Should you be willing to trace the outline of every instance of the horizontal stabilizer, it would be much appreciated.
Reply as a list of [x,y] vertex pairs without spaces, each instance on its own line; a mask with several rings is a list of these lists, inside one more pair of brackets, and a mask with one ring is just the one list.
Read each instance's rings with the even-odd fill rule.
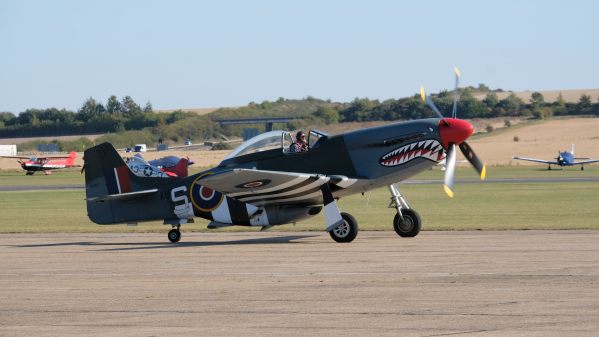
[[116,201],[124,201],[137,199],[146,196],[156,193],[159,189],[151,189],[147,190],[126,193],[106,195],[105,196],[88,198],[87,201],[97,202]]

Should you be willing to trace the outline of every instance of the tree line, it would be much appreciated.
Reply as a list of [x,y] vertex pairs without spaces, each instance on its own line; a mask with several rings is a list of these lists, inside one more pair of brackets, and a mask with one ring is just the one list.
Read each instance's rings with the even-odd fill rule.
[[[17,115],[7,112],[0,112],[0,137],[23,137],[102,133],[109,133],[105,138],[118,146],[129,146],[143,138],[150,145],[160,140],[178,142],[190,138],[198,141],[223,136],[240,136],[246,126],[235,125],[221,126],[215,121],[221,119],[246,117],[298,117],[284,126],[290,130],[340,122],[385,121],[405,120],[435,117],[434,113],[422,103],[418,95],[404,98],[380,101],[366,98],[357,98],[347,104],[309,97],[295,100],[280,98],[275,101],[253,102],[243,107],[219,109],[205,116],[180,110],[167,113],[156,113],[149,101],[142,107],[129,96],[119,99],[113,95],[104,103],[89,97],[76,112],[63,109],[29,109]],[[594,103],[589,95],[582,95],[577,103],[566,102],[560,95],[556,101],[548,103],[540,92],[534,92],[527,103],[512,93],[505,98],[499,99],[497,94],[503,90],[490,90],[482,83],[478,88],[468,87],[459,90],[458,117],[463,118],[528,117],[541,119],[553,116],[576,115],[599,115],[599,103]],[[443,91],[431,96],[439,108],[447,117],[452,108],[454,92]],[[485,94],[484,99],[476,99],[475,94]]]
[[[488,91],[482,100],[475,98],[474,94],[479,92],[471,87],[459,90],[459,100],[457,108],[459,118],[527,117],[541,119],[553,116],[578,115],[599,115],[599,103],[593,103],[589,95],[582,95],[577,103],[566,102],[560,94],[555,102],[546,102],[542,94],[538,92],[532,92],[530,101],[526,102],[512,93],[505,98],[499,99],[496,91]],[[405,98],[386,100],[382,102],[365,98],[357,98],[346,106],[339,109],[338,113],[340,122],[383,120],[404,120],[426,118],[436,116],[433,111],[422,103],[419,95]],[[452,109],[454,97],[454,92],[443,91],[430,96],[438,107],[447,117]]]
[[157,116],[153,111],[150,101],[142,108],[128,95],[119,100],[113,95],[108,98],[106,104],[99,103],[92,97],[88,98],[77,112],[61,109],[52,108],[42,109],[28,109],[16,116],[9,112],[0,113],[0,137],[31,136],[47,136],[73,134],[88,134],[93,133],[116,132],[128,130],[140,129],[157,123]]

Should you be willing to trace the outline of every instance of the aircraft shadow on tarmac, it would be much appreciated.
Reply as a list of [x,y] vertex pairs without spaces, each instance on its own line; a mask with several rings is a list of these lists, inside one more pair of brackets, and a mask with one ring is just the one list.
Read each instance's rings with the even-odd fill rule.
[[309,238],[319,236],[314,234],[306,235],[294,235],[258,238],[224,241],[207,241],[185,242],[180,242],[175,244],[168,242],[161,243],[151,242],[120,242],[116,243],[102,242],[74,242],[56,243],[38,244],[16,245],[9,246],[20,248],[31,248],[77,246],[100,247],[119,247],[117,248],[109,248],[97,249],[101,251],[120,251],[150,249],[167,249],[189,247],[202,247],[217,246],[263,244],[289,244],[300,243],[293,240]]

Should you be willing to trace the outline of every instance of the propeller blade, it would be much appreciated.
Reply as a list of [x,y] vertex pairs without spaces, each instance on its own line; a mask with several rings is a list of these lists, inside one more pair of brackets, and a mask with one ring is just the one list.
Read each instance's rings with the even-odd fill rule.
[[465,157],[471,164],[479,174],[480,175],[480,179],[483,180],[486,178],[486,167],[474,152],[470,146],[466,142],[462,142],[459,146],[461,151]]
[[442,119],[444,118],[443,114],[441,113],[432,100],[430,96],[425,94],[425,91],[423,86],[421,86],[420,91],[420,95],[423,102],[427,105]]
[[458,94],[459,79],[461,75],[460,70],[456,67],[454,67],[455,79],[454,98],[452,112],[452,118],[457,118],[457,106],[458,98],[459,92]]
[[447,195],[452,199],[454,194],[453,190],[454,180],[454,176],[456,161],[456,156],[455,143],[450,143],[447,150],[446,161],[446,167],[444,181],[444,189]]

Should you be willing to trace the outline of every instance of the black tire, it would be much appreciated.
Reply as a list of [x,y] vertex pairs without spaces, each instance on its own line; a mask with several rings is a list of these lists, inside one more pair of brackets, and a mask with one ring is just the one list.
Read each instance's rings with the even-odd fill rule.
[[344,221],[343,223],[339,225],[329,232],[331,238],[337,242],[341,243],[352,242],[356,237],[358,233],[359,229],[358,224],[355,218],[351,214],[342,212],[341,215]]
[[581,170],[584,170],[584,166],[581,166]]
[[400,218],[399,214],[396,214],[393,220],[393,225],[396,232],[399,236],[404,237],[413,237],[417,236],[421,229],[421,220],[419,214],[415,211],[411,209],[402,209],[402,213],[404,220]]
[[171,229],[168,233],[168,237],[169,241],[175,243],[175,242],[179,242],[181,238],[181,232],[177,229]]

